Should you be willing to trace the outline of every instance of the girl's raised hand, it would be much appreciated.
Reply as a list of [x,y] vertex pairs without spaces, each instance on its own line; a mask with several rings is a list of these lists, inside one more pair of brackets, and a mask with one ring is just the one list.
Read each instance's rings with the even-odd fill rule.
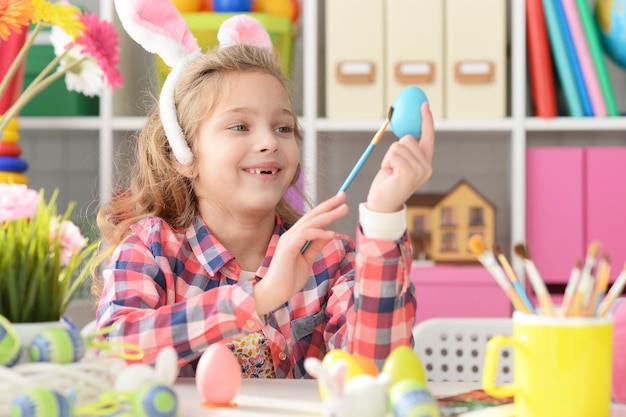
[[368,195],[366,205],[369,210],[382,213],[389,213],[401,210],[407,199],[423,184],[429,179],[432,173],[432,162],[435,138],[433,118],[428,103],[424,103],[421,108],[422,116],[422,135],[419,141],[408,135],[401,138],[390,146],[384,157],[379,171],[372,182]]
[[[280,237],[271,263],[263,279],[255,286],[254,293],[256,301],[258,314],[262,315],[270,312],[281,305],[302,289],[309,277],[313,262],[325,244],[335,236],[335,232],[325,228],[348,213],[348,207],[345,203],[346,194],[342,192],[319,204],[308,212]],[[302,247],[309,241],[306,251],[302,252]]]

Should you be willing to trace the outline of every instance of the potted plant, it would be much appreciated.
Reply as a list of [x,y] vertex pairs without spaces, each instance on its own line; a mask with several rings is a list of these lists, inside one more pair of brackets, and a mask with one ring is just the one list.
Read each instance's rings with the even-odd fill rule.
[[13,323],[25,323],[59,321],[68,305],[78,290],[90,275],[92,268],[96,266],[98,242],[89,243],[80,230],[70,219],[74,203],[70,203],[63,215],[58,215],[56,204],[58,190],[54,191],[50,200],[46,202],[43,189],[39,192],[20,184],[0,184],[0,313]]

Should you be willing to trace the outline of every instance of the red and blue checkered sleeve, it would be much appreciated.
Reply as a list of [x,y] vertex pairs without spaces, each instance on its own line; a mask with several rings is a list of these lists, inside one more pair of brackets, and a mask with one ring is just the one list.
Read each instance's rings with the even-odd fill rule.
[[327,333],[330,348],[342,347],[350,352],[373,358],[380,367],[392,350],[399,345],[412,345],[412,331],[415,321],[416,303],[415,290],[410,280],[410,273],[412,261],[410,241],[406,233],[399,241],[369,239],[359,230],[357,234],[357,247],[355,263],[356,271],[356,278],[347,274],[336,281],[328,301],[327,312],[330,317]]

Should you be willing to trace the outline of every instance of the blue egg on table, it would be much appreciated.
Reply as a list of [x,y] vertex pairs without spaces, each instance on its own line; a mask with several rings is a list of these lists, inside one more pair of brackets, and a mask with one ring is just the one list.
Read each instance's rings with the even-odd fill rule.
[[10,406],[10,415],[13,417],[70,417],[72,414],[72,408],[67,397],[54,390],[38,387],[30,388],[13,399]]
[[85,351],[85,343],[79,331],[62,327],[54,327],[45,330],[34,337],[31,343],[29,351],[32,361],[37,362],[51,362],[64,364],[76,362],[83,358]]
[[422,120],[421,111],[422,104],[428,101],[427,97],[423,90],[416,86],[409,86],[402,90],[396,97],[392,105],[393,111],[390,120],[390,125],[395,135],[400,138],[406,135],[410,135],[418,139],[421,137]]
[[137,417],[174,417],[177,415],[178,403],[176,395],[172,388],[167,385],[152,381],[144,384],[138,389],[134,396],[132,407],[134,416]]
[[20,357],[21,351],[21,342],[18,335],[10,321],[4,316],[0,315],[0,366],[4,366],[11,367],[17,362]]

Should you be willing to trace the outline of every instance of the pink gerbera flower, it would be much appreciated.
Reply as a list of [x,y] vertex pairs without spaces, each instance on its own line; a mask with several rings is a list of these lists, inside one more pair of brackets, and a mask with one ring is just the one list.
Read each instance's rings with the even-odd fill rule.
[[79,17],[85,26],[85,30],[76,40],[76,44],[82,46],[81,52],[89,55],[96,59],[103,72],[106,81],[112,89],[122,86],[122,77],[117,68],[119,60],[119,37],[113,25],[107,21],[100,21],[95,13],[91,14],[87,12],[83,12]]

